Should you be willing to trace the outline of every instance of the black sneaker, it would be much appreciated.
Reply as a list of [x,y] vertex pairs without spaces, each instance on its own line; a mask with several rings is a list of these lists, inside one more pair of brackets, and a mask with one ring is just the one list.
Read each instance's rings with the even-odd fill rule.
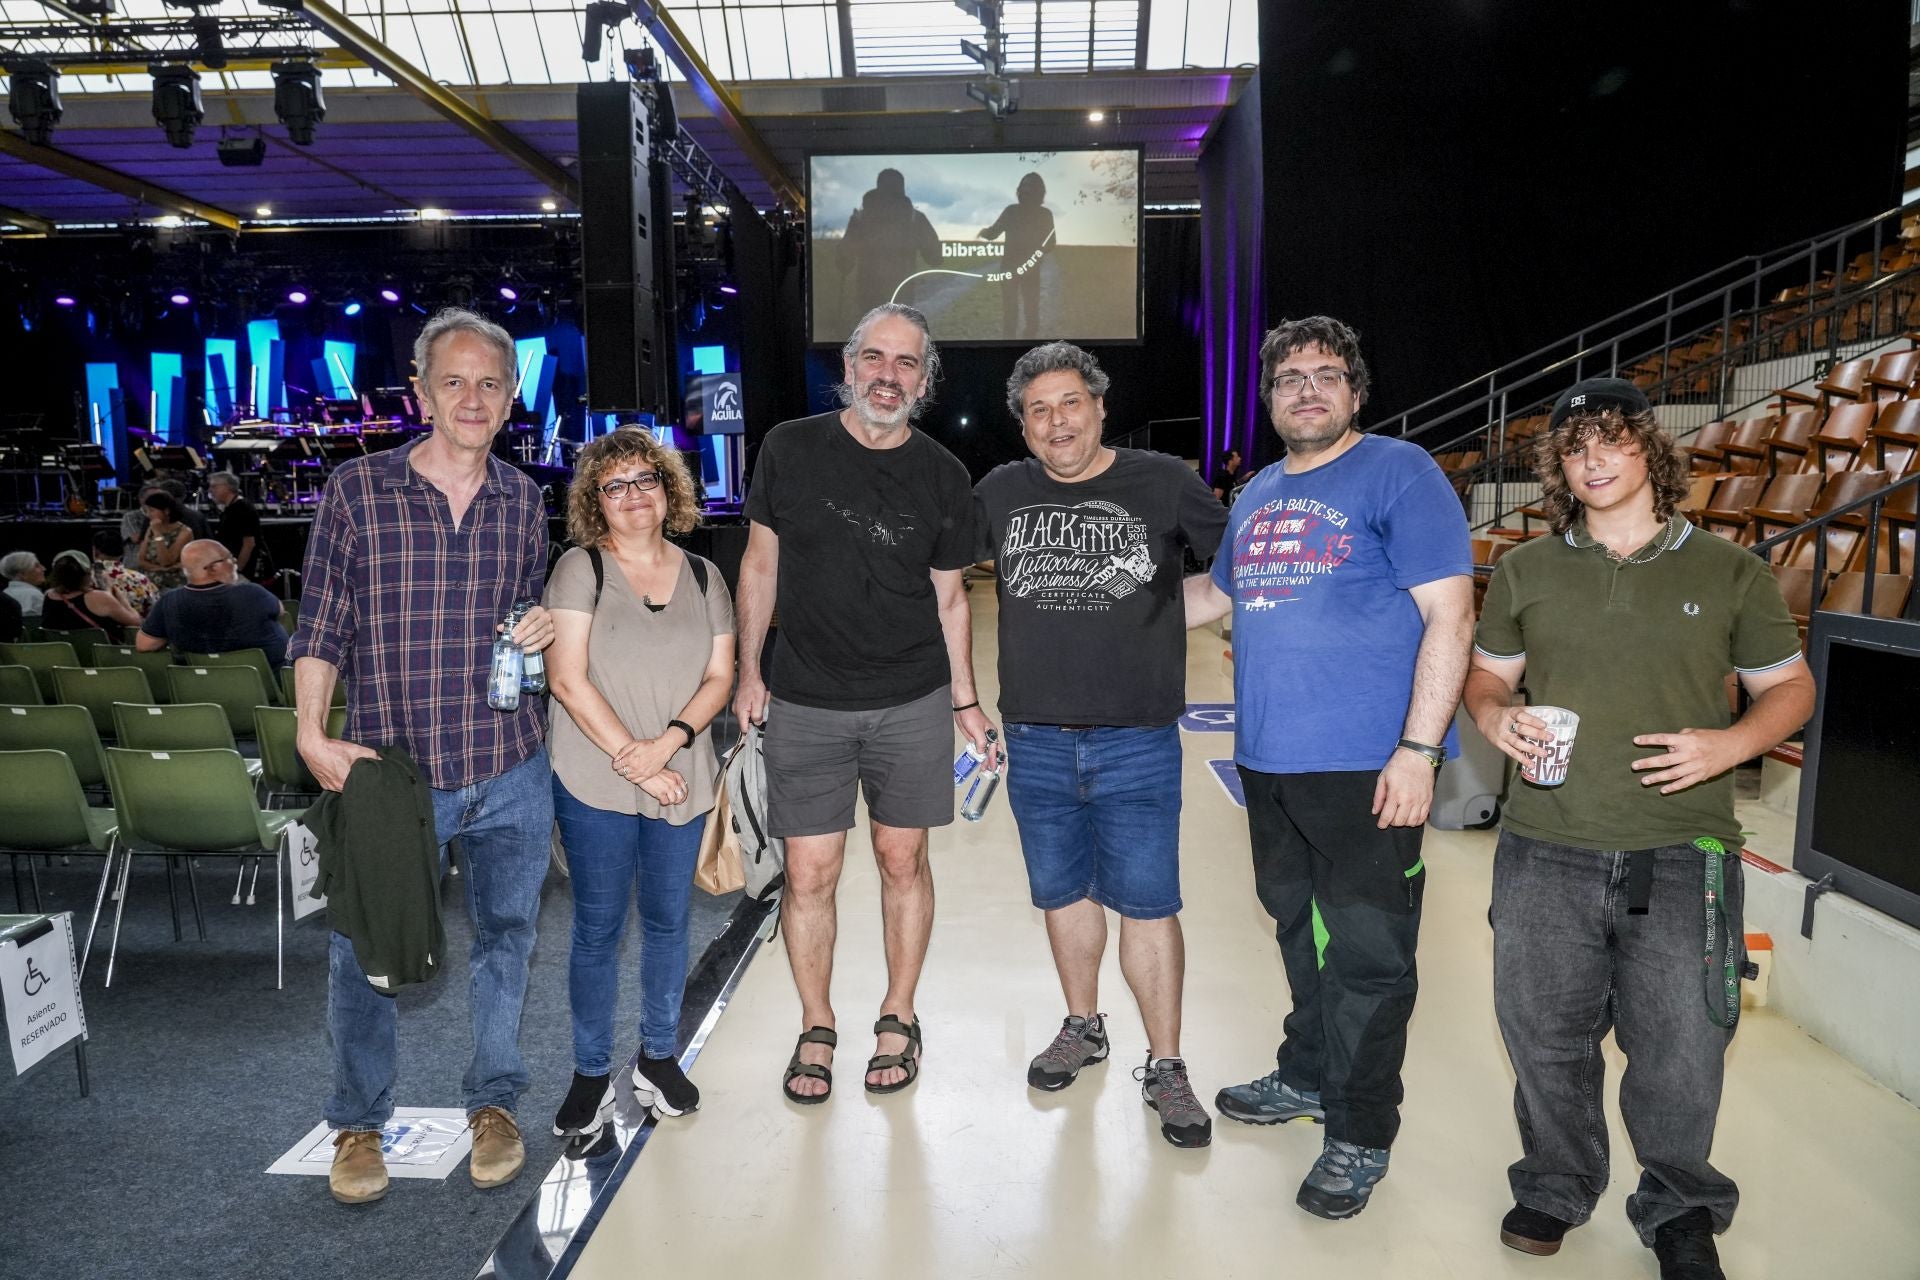
[[643,1105],[650,1105],[662,1116],[678,1116],[699,1108],[700,1093],[682,1071],[676,1057],[652,1058],[643,1053],[637,1058],[632,1075],[635,1097]]
[[1072,1015],[1064,1019],[1061,1029],[1051,1044],[1031,1061],[1027,1079],[1030,1086],[1045,1091],[1057,1091],[1073,1083],[1081,1067],[1103,1061],[1108,1057],[1109,1048],[1103,1015],[1097,1014],[1088,1017]]
[[1516,1250],[1536,1256],[1551,1256],[1557,1252],[1566,1233],[1576,1225],[1530,1207],[1516,1204],[1503,1220],[1500,1229],[1500,1239],[1503,1244]]
[[1653,1249],[1660,1266],[1660,1280],[1726,1280],[1720,1267],[1713,1237],[1711,1216],[1706,1208],[1695,1208],[1657,1228]]
[[589,1137],[601,1131],[612,1112],[615,1094],[610,1075],[587,1076],[576,1072],[570,1089],[556,1115],[553,1125],[554,1135],[564,1137]]

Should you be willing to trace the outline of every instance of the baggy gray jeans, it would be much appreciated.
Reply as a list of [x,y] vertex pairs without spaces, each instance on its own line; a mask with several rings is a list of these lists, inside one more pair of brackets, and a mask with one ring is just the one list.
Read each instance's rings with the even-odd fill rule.
[[[1628,1217],[1648,1246],[1661,1225],[1698,1206],[1709,1209],[1716,1232],[1727,1229],[1739,1201],[1736,1185],[1708,1162],[1722,1089],[1724,1054],[1732,1033],[1710,1020],[1703,969],[1705,853],[1689,844],[1655,848],[1649,909],[1643,916],[1628,913],[1628,851],[1595,852],[1502,831],[1496,855],[1492,892],[1495,1010],[1517,1080],[1514,1101],[1524,1156],[1508,1170],[1515,1202],[1576,1224],[1586,1221],[1609,1179],[1609,1143],[1603,1104],[1601,1042],[1611,1029],[1628,1062],[1620,1090],[1622,1116],[1643,1173],[1627,1204]],[[1725,865],[1726,927],[1741,937],[1743,885],[1738,854],[1728,854]]]

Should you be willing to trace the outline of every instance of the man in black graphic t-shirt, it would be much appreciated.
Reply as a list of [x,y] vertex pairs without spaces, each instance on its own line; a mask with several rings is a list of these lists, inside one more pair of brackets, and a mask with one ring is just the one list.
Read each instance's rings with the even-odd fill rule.
[[1171,455],[1107,447],[1101,442],[1108,377],[1090,354],[1057,341],[1031,350],[1017,362],[1006,391],[1033,458],[1000,466],[975,486],[977,557],[996,560],[1000,609],[1000,706],[1009,744],[1008,796],[1021,836],[1033,904],[1042,909],[1068,1011],[1060,1032],[1029,1066],[1029,1085],[1049,1091],[1067,1087],[1083,1066],[1105,1059],[1109,1045],[1096,991],[1110,908],[1121,916],[1121,967],[1140,1009],[1149,1043],[1142,1094],[1159,1112],[1163,1135],[1176,1146],[1207,1146],[1212,1122],[1192,1091],[1179,1047],[1184,952],[1179,920],[1178,824],[1181,805],[1181,747],[1177,722],[1184,706],[1186,631],[1180,576],[1184,550],[1217,546],[1228,515],[1193,469]]
[[[939,357],[920,311],[889,303],[869,311],[843,349],[842,410],[776,425],[762,445],[745,508],[752,525],[738,590],[739,683],[734,706],[741,723],[765,722],[769,832],[786,840],[786,889],[782,906],[788,954],[803,1006],[803,1031],[782,1083],[788,1098],[803,1105],[825,1101],[836,1034],[829,990],[836,928],[834,897],[858,790],[866,794],[881,879],[889,985],[864,1083],[869,1092],[896,1092],[917,1078],[921,1037],[913,1000],[932,925],[933,897],[926,829],[953,821],[953,724],[980,751],[994,753],[972,681],[969,610],[960,573],[972,561],[971,503],[966,470],[948,451],[909,425],[938,372]],[[762,644],[777,605],[780,642],[769,689],[761,669]]]

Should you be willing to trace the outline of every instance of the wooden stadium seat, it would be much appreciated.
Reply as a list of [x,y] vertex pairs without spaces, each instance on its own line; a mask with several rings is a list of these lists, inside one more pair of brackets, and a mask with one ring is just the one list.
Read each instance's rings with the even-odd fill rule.
[[1915,456],[1920,456],[1920,400],[1890,401],[1882,407],[1875,421],[1871,434],[1872,451],[1875,466],[1897,477],[1905,475],[1913,468]]
[[1850,571],[1838,575],[1823,597],[1820,606],[1823,611],[1866,615],[1882,618],[1897,618],[1903,615],[1912,586],[1911,574],[1875,573],[1873,584],[1873,597],[1870,609],[1865,599],[1865,573]]
[[1777,475],[1783,470],[1799,470],[1806,466],[1813,440],[1822,423],[1822,415],[1815,409],[1801,408],[1779,415],[1776,426],[1766,442],[1766,470],[1770,476]]
[[1716,420],[1707,423],[1685,444],[1691,469],[1696,472],[1703,469],[1721,470],[1725,462],[1724,445],[1733,432],[1735,423],[1725,420]]
[[1735,473],[1755,474],[1761,471],[1767,455],[1766,442],[1779,420],[1778,415],[1769,414],[1739,422],[1722,447],[1727,469]]
[[1863,357],[1837,363],[1809,391],[1782,389],[1775,392],[1781,412],[1796,405],[1827,405],[1837,401],[1856,402],[1868,398],[1867,379],[1874,362],[1874,357]]
[[1793,472],[1778,476],[1769,482],[1765,491],[1755,502],[1749,511],[1754,541],[1762,539],[1805,522],[1809,511],[1818,499],[1824,478],[1814,472]]
[[1910,348],[1906,350],[1885,353],[1876,358],[1867,378],[1868,385],[1875,399],[1883,402],[1906,397],[1920,373],[1920,348]]
[[1721,479],[1719,475],[1697,475],[1690,478],[1688,494],[1677,504],[1676,510],[1690,518],[1697,517],[1710,506],[1714,492]]
[[1790,615],[1804,631],[1812,610],[1813,589],[1811,568],[1791,565],[1773,565],[1772,572],[1780,589]]
[[1749,510],[1761,496],[1767,484],[1764,475],[1732,475],[1723,481],[1714,495],[1713,505],[1701,513],[1703,526],[1717,535],[1736,541],[1749,522]]
[[[1826,570],[1831,574],[1847,568],[1851,559],[1863,546],[1865,522],[1862,516],[1855,514],[1837,518],[1820,530],[1810,531],[1794,541],[1785,559],[1787,563],[1809,566],[1814,564],[1814,538],[1824,535],[1826,545]],[[1839,473],[1829,478],[1820,496],[1808,513],[1808,519],[1817,518],[1866,496],[1887,483],[1886,473],[1874,470],[1858,470]]]
[[1853,469],[1866,445],[1875,424],[1875,406],[1870,403],[1845,403],[1833,408],[1812,441],[1820,470],[1827,474]]

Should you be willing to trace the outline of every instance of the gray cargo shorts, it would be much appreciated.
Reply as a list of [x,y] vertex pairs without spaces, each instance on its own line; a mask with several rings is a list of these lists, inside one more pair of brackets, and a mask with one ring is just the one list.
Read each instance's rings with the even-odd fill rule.
[[854,825],[857,790],[864,791],[871,818],[882,825],[908,829],[949,825],[954,817],[954,790],[951,773],[955,744],[950,686],[944,686],[920,698],[894,707],[853,711],[822,709],[771,698],[765,726],[764,754],[768,784],[768,832],[780,838],[828,834],[850,830]]

